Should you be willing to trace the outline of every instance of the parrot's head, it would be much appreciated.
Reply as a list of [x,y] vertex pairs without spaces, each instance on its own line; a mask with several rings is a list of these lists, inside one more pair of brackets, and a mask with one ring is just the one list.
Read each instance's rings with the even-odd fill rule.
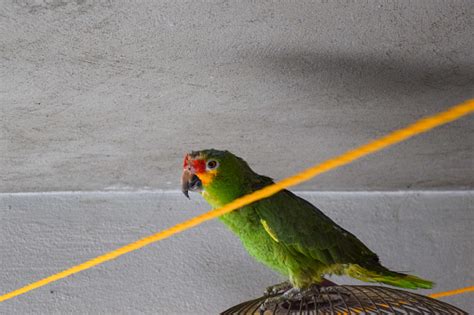
[[189,198],[189,191],[200,192],[207,201],[213,206],[217,207],[229,202],[245,193],[245,187],[248,182],[249,176],[255,175],[244,160],[227,151],[223,151],[212,149],[207,150],[195,151],[186,154],[184,158],[182,178],[181,177],[182,190],[185,196]]

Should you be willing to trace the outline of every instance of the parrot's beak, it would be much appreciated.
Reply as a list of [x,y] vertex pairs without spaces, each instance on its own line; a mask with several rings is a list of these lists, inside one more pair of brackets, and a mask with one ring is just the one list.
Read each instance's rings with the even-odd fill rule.
[[191,191],[201,191],[202,189],[202,183],[198,176],[193,173],[192,169],[187,168],[189,169],[184,169],[183,172],[181,179],[182,191],[187,198],[190,198],[188,192]]

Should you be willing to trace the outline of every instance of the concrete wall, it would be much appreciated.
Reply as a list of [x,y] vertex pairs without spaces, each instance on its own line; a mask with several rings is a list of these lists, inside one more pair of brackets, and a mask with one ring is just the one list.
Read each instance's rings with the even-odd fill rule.
[[[0,192],[125,189],[176,189],[179,184],[181,160],[185,152],[212,147],[231,150],[248,160],[257,171],[275,178],[281,178],[402,126],[473,96],[474,68],[472,49],[472,1],[393,1],[386,3],[336,1],[111,1],[18,0],[0,2],[0,81]],[[473,176],[473,118],[466,118],[354,164],[347,170],[329,173],[300,187],[306,190],[340,190],[471,189]]]
[[[474,81],[472,1],[393,1],[389,3],[349,1],[199,1],[17,0],[0,2],[0,292],[6,292],[204,211],[207,207],[195,199],[190,202],[171,190],[178,188],[183,154],[187,151],[212,147],[231,150],[246,159],[257,172],[279,179],[473,96]],[[473,118],[468,117],[319,177],[297,188],[309,191],[362,191],[358,193],[309,193],[305,194],[380,253],[384,262],[394,269],[410,271],[438,282],[437,291],[473,284],[472,264],[474,149]],[[175,313],[214,312],[256,295],[279,278],[247,257],[236,239],[215,221],[166,241],[1,304],[0,313]],[[468,295],[445,299],[473,312]],[[407,191],[398,193],[365,193],[371,191]],[[163,189],[163,193],[138,191]]]
[[[249,257],[235,237],[219,221],[213,221],[176,236],[0,304],[0,314],[111,314],[215,314],[240,301],[259,296],[264,288],[282,279]],[[61,193],[39,194],[0,194],[0,292],[7,292],[152,233],[209,209],[197,194],[190,202],[179,192],[125,192],[121,193]],[[434,290],[419,290],[423,294],[467,286],[474,284],[473,259],[474,192],[395,192],[322,193],[308,192],[300,194],[320,207],[338,223],[354,233],[379,255],[385,265],[396,270],[410,272],[434,281],[438,284]],[[471,293],[442,299],[468,311],[474,312]],[[353,283],[347,279],[337,279],[341,283]]]

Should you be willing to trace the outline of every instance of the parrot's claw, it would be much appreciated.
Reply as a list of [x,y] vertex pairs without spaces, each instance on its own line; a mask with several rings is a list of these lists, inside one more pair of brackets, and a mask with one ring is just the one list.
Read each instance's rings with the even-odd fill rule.
[[274,285],[267,287],[264,293],[264,296],[271,296],[279,294],[287,291],[293,287],[291,283],[288,281],[284,281],[284,282]]
[[263,312],[271,308],[271,307],[275,307],[275,305],[283,302],[297,300],[302,299],[304,295],[304,293],[301,289],[294,287],[290,288],[290,289],[279,295],[267,298],[261,305],[260,307],[260,311]]
[[[300,303],[305,300],[314,303],[328,303],[328,301],[334,305],[344,303],[344,300],[348,298],[346,294],[336,293],[327,292],[321,295],[321,285],[311,285],[310,287],[303,289],[293,287],[283,293],[279,293],[273,296],[269,296],[260,306],[259,310],[260,314],[264,314],[268,310],[275,310],[280,307],[288,308],[288,306],[291,311],[292,304],[295,302]],[[288,304],[285,307],[284,304]],[[283,282],[281,285],[283,286]]]

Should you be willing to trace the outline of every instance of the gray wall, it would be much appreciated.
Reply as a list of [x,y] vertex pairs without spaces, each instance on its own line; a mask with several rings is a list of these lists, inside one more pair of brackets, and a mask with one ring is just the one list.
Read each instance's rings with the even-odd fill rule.
[[[281,178],[402,126],[473,96],[474,68],[472,53],[472,1],[394,1],[390,3],[334,1],[106,1],[21,0],[0,2],[1,79],[0,108],[0,159],[0,191],[6,192],[145,188],[177,189],[182,156],[187,151],[212,147],[231,150],[245,158],[261,173]],[[474,174],[472,162],[473,119],[466,118],[356,163],[344,171],[333,172],[300,187],[306,190],[470,189]]]
[[[232,151],[245,158],[256,171],[279,179],[474,96],[474,79],[472,1],[361,2],[331,1],[170,1],[17,0],[0,2],[0,292],[5,292],[159,230],[208,208],[195,198],[190,203],[173,191],[178,188],[183,154],[191,150],[213,147]],[[298,186],[313,201],[375,249],[387,265],[397,270],[408,270],[438,282],[436,291],[472,285],[472,193],[474,173],[473,118],[469,116]],[[191,231],[1,304],[0,313],[170,313],[215,312],[260,293],[262,288],[280,279],[247,257],[236,239],[215,221]],[[468,294],[445,299],[471,311]],[[317,193],[313,191],[340,191],[332,193]]]
[[[215,314],[243,300],[258,296],[266,286],[277,283],[281,278],[249,257],[233,234],[217,221],[211,221],[191,230],[106,263],[0,304],[0,314],[56,314],[60,313],[125,314]],[[208,207],[197,194],[190,202],[179,192],[68,193],[0,195],[0,274],[1,292],[12,290],[160,230],[206,211]],[[381,256],[382,263],[395,270],[406,271],[437,282],[435,289],[417,291],[423,294],[448,290],[474,284],[473,263],[474,192],[350,193],[321,193],[309,192],[301,194],[322,209],[338,223],[355,234]],[[442,299],[474,313],[471,293]],[[336,279],[341,283],[354,283],[348,279]]]

